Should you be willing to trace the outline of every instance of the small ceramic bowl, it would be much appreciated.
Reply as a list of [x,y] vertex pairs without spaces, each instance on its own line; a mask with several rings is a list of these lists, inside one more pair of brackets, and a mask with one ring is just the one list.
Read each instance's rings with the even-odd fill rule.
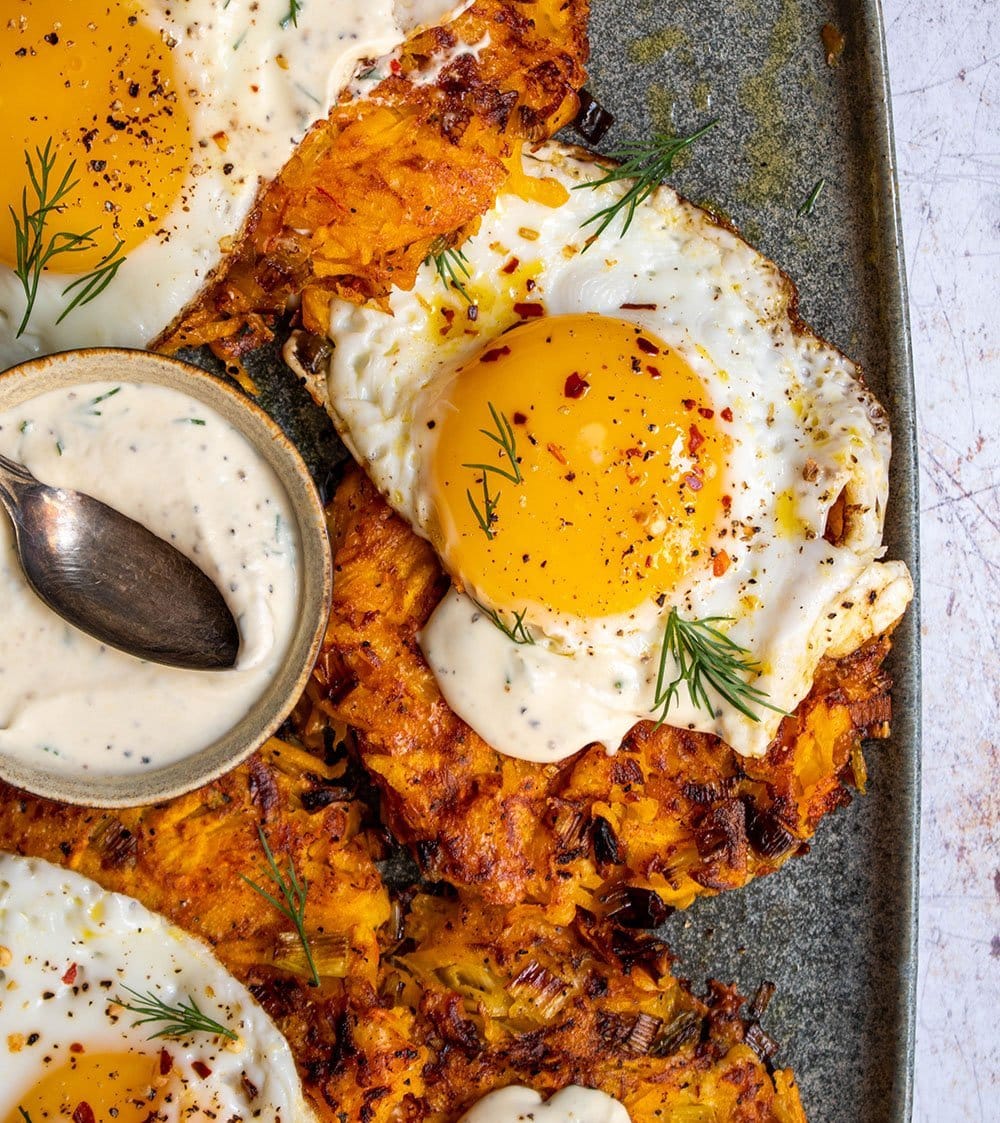
[[[221,737],[173,763],[130,774],[62,773],[54,760],[29,764],[0,750],[0,778],[21,789],[56,800],[95,807],[139,806],[167,799],[199,787],[235,767],[276,731],[302,694],[314,664],[326,628],[331,592],[331,560],[322,503],[303,460],[277,424],[242,392],[201,369],[174,359],[146,352],[96,347],[27,361],[0,374],[0,413],[46,392],[88,382],[154,384],[178,390],[211,408],[243,435],[270,465],[287,494],[297,525],[299,541],[299,606],[286,658],[247,713]],[[44,690],[44,668],[39,669],[40,687]]]

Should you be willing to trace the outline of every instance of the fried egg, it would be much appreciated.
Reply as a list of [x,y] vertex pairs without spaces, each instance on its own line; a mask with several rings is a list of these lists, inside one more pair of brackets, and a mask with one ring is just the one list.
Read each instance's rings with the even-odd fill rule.
[[[106,891],[89,879],[38,860],[0,853],[0,1072],[0,1119],[5,1123],[41,1123],[53,1119],[134,1121],[204,1119],[255,1119],[289,1123],[316,1118],[305,1102],[288,1043],[245,988],[230,975],[207,948],[131,898]],[[150,994],[167,1006],[192,1005],[235,1035],[233,1039],[207,1031],[157,1038],[152,1035],[168,1026],[163,1020],[138,1025],[141,1015],[125,1007]]]
[[337,99],[360,59],[381,55],[399,43],[415,20],[440,18],[452,5],[423,0],[417,13],[406,3],[397,18],[393,0],[339,0],[335,3],[258,0],[252,4],[222,0],[10,0],[0,27],[0,119],[7,171],[0,186],[0,369],[33,354],[91,345],[143,346],[167,327],[197,292],[235,240],[260,185],[278,172],[309,125]]
[[[639,207],[626,231],[620,214],[597,239],[587,220],[622,197],[628,183],[596,184],[604,169],[585,154],[550,143],[524,159],[524,171],[443,273],[426,264],[411,292],[394,291],[387,311],[335,302],[329,331],[335,345],[327,380],[331,411],[347,444],[394,508],[433,544],[454,584],[421,634],[421,645],[447,701],[490,745],[507,754],[537,761],[557,761],[595,741],[614,751],[627,731],[643,718],[716,734],[741,754],[762,756],[783,718],[807,694],[820,658],[845,653],[898,619],[913,591],[903,564],[880,562],[891,444],[885,414],[850,361],[803,326],[794,315],[794,288],[772,262],[664,185]],[[728,681],[709,674],[720,662],[729,667]]]

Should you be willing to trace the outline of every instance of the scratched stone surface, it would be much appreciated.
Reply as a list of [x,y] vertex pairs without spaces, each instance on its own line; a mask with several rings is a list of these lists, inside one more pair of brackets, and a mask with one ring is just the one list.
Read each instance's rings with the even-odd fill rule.
[[920,457],[924,727],[917,1035],[914,1121],[1000,1121],[1000,774],[1000,284],[1000,4],[992,0],[885,0],[886,18],[911,311]]

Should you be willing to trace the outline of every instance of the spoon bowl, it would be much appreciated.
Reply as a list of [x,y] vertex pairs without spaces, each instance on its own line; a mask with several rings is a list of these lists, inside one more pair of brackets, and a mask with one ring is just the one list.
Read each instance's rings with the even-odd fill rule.
[[221,593],[206,575],[180,551],[132,519],[87,494],[75,490],[50,487],[38,481],[25,467],[0,455],[0,499],[14,523],[16,545],[25,577],[38,596],[63,619],[108,645],[150,661],[196,670],[223,669],[235,665],[240,641],[237,625]]

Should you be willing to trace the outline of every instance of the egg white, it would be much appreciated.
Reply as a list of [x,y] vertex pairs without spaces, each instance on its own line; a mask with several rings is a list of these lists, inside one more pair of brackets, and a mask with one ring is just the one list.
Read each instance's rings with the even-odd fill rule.
[[[130,897],[107,892],[91,880],[40,860],[0,853],[0,1072],[0,1117],[10,1115],[51,1067],[69,1060],[71,1044],[92,1053],[143,1053],[155,1058],[166,1048],[182,1086],[166,1109],[165,1119],[182,1120],[196,1107],[200,1118],[310,1121],[316,1117],[305,1101],[288,1043],[248,991],[227,972],[204,944],[179,930]],[[193,1001],[205,1013],[239,1034],[236,1043],[201,1032],[181,1039],[149,1040],[157,1026],[135,1026],[136,1016],[114,1003],[126,986],[141,993],[152,990],[165,1004]]]
[[[14,338],[27,302],[14,270],[0,263],[0,369],[29,357],[81,346],[144,346],[164,330],[197,293],[233,243],[261,185],[277,174],[310,124],[325,114],[349,82],[359,60],[383,55],[403,40],[415,20],[444,19],[454,5],[438,0],[422,0],[415,16],[412,3],[403,7],[399,22],[393,0],[339,0],[333,3],[307,2],[298,7],[297,25],[289,21],[290,0],[257,0],[252,4],[222,0],[142,0],[136,7],[142,22],[160,35],[174,60],[179,87],[190,116],[193,149],[189,170],[173,209],[160,217],[156,232],[133,249],[104,293],[58,322],[68,303],[63,290],[75,277],[48,271],[43,275],[26,332]],[[8,153],[8,173],[27,177],[23,152]]]
[[[585,220],[620,196],[625,184],[578,190],[601,176],[602,168],[572,150],[550,143],[523,160],[528,176],[553,178],[568,188],[568,200],[556,209],[504,194],[466,246],[469,293],[479,306],[473,321],[457,294],[446,294],[434,270],[425,265],[412,292],[393,291],[389,312],[335,302],[331,314],[332,357],[327,385],[332,414],[347,444],[389,501],[426,538],[435,521],[427,480],[432,437],[419,421],[454,370],[517,321],[514,301],[542,302],[547,315],[592,312],[634,321],[676,350],[705,382],[716,412],[729,406],[740,423],[726,429],[733,441],[726,469],[732,501],[725,546],[733,565],[719,578],[707,567],[661,605],[652,600],[627,615],[587,619],[557,615],[538,604],[527,609],[536,644],[517,646],[495,627],[474,601],[500,611],[521,607],[493,604],[476,585],[476,574],[452,573],[466,593],[451,590],[422,633],[422,647],[450,705],[497,750],[530,759],[557,760],[596,740],[613,750],[634,722],[651,716],[666,614],[675,606],[684,618],[732,617],[730,637],[762,665],[755,684],[778,710],[790,711],[806,696],[820,658],[881,631],[899,617],[913,590],[901,563],[880,563],[891,447],[886,417],[852,363],[793,318],[793,288],[775,265],[666,186],[655,192],[622,235],[619,220],[585,253]],[[695,707],[683,686],[665,718],[669,724],[717,734],[742,754],[762,755],[775,733],[782,713],[762,709],[754,722],[716,695],[714,713]],[[828,511],[844,488],[851,508],[845,541],[835,548],[823,538]],[[443,331],[442,303],[453,309],[456,330]],[[534,280],[530,298],[524,295],[522,271]],[[520,264],[512,277],[503,270],[513,258]],[[668,682],[676,671],[668,658]]]

